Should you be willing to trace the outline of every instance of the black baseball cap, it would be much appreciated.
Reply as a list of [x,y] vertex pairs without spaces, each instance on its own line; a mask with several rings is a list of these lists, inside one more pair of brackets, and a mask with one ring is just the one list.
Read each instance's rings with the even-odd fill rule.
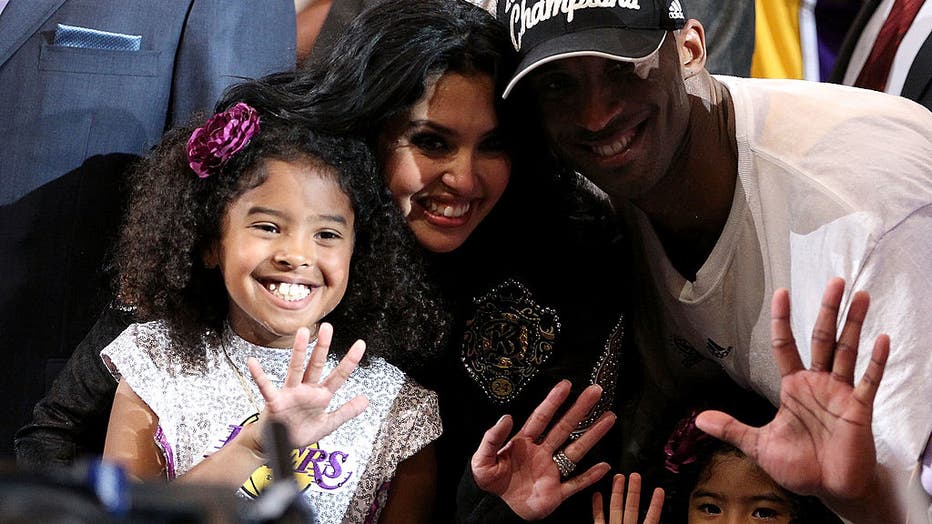
[[497,0],[496,17],[507,26],[513,46],[519,55],[520,63],[504,91],[503,97],[507,97],[515,85],[532,70],[551,61],[578,56],[598,56],[621,61],[635,61],[650,55],[661,46],[667,31],[683,28],[686,20],[681,0]]

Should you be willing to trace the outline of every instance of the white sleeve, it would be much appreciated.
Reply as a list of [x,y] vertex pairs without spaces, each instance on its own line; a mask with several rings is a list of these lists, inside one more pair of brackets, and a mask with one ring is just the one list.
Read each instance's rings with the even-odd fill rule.
[[880,238],[851,284],[848,296],[855,290],[865,290],[871,294],[870,310],[863,326],[855,380],[859,380],[867,367],[874,341],[879,334],[887,333],[891,340],[891,349],[884,376],[875,401],[873,423],[879,461],[893,470],[903,473],[914,471],[932,432],[932,320],[932,203],[914,213]]
[[[164,352],[153,353],[166,346],[167,335],[156,328],[154,323],[132,324],[100,352],[101,358],[116,380],[124,379],[136,394],[156,413],[160,412],[159,400],[163,397],[164,373],[163,366],[168,357]],[[160,357],[161,363],[156,362],[155,357]]]

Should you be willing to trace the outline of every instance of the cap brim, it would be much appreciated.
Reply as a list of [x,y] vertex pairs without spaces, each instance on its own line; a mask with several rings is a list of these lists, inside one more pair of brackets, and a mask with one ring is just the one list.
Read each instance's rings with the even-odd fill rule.
[[502,97],[506,98],[518,82],[536,68],[553,61],[580,56],[596,56],[614,60],[631,62],[640,60],[656,52],[663,43],[667,31],[659,29],[636,29],[611,27],[592,29],[576,33],[569,33],[542,43],[534,48],[520,61],[515,73],[504,90]]

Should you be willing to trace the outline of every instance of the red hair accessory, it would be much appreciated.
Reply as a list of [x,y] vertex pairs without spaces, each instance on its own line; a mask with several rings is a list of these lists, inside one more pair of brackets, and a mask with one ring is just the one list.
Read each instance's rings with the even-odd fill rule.
[[712,438],[696,426],[695,421],[699,413],[698,409],[693,411],[678,423],[665,446],[664,450],[666,457],[664,467],[674,474],[679,473],[680,468],[693,462],[698,458],[696,456],[700,443]]
[[205,124],[194,131],[187,143],[187,152],[190,168],[202,179],[218,172],[227,162],[231,156],[242,149],[259,129],[259,119],[258,112],[248,104],[240,102],[220,113],[213,115]]

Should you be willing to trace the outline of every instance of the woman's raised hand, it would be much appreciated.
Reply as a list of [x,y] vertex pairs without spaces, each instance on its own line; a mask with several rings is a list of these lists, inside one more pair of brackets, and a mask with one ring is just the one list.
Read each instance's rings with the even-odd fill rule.
[[550,514],[567,498],[592,484],[609,471],[609,465],[603,462],[593,466],[580,475],[570,476],[572,469],[609,430],[617,418],[612,412],[606,412],[584,433],[576,440],[566,444],[567,438],[598,402],[602,391],[597,385],[587,387],[568,410],[550,430],[546,431],[556,412],[570,394],[570,382],[565,380],[557,384],[531,415],[519,432],[508,440],[513,424],[510,414],[503,416],[484,436],[471,461],[471,469],[478,487],[503,499],[515,513],[526,520],[540,519]]
[[291,359],[282,389],[277,388],[266,375],[256,359],[250,358],[247,363],[250,372],[266,402],[262,418],[267,417],[283,424],[287,429],[292,444],[297,447],[308,445],[329,434],[342,424],[360,414],[369,405],[366,396],[356,396],[331,412],[326,410],[334,394],[344,383],[359,363],[365,349],[365,343],[361,340],[356,341],[334,370],[321,380],[322,371],[327,359],[333,332],[331,324],[321,323],[318,332],[318,339],[306,368],[304,363],[311,332],[306,328],[300,328],[296,334]]
[[[636,473],[631,473],[628,479],[628,490],[627,497],[625,497],[625,475],[619,474],[614,475],[609,506],[609,517],[608,524],[638,524],[641,486],[641,477]],[[642,524],[659,524],[664,500],[664,490],[655,487],[645,519]],[[602,495],[597,492],[593,494],[593,516],[594,524],[606,524],[604,512]]]

